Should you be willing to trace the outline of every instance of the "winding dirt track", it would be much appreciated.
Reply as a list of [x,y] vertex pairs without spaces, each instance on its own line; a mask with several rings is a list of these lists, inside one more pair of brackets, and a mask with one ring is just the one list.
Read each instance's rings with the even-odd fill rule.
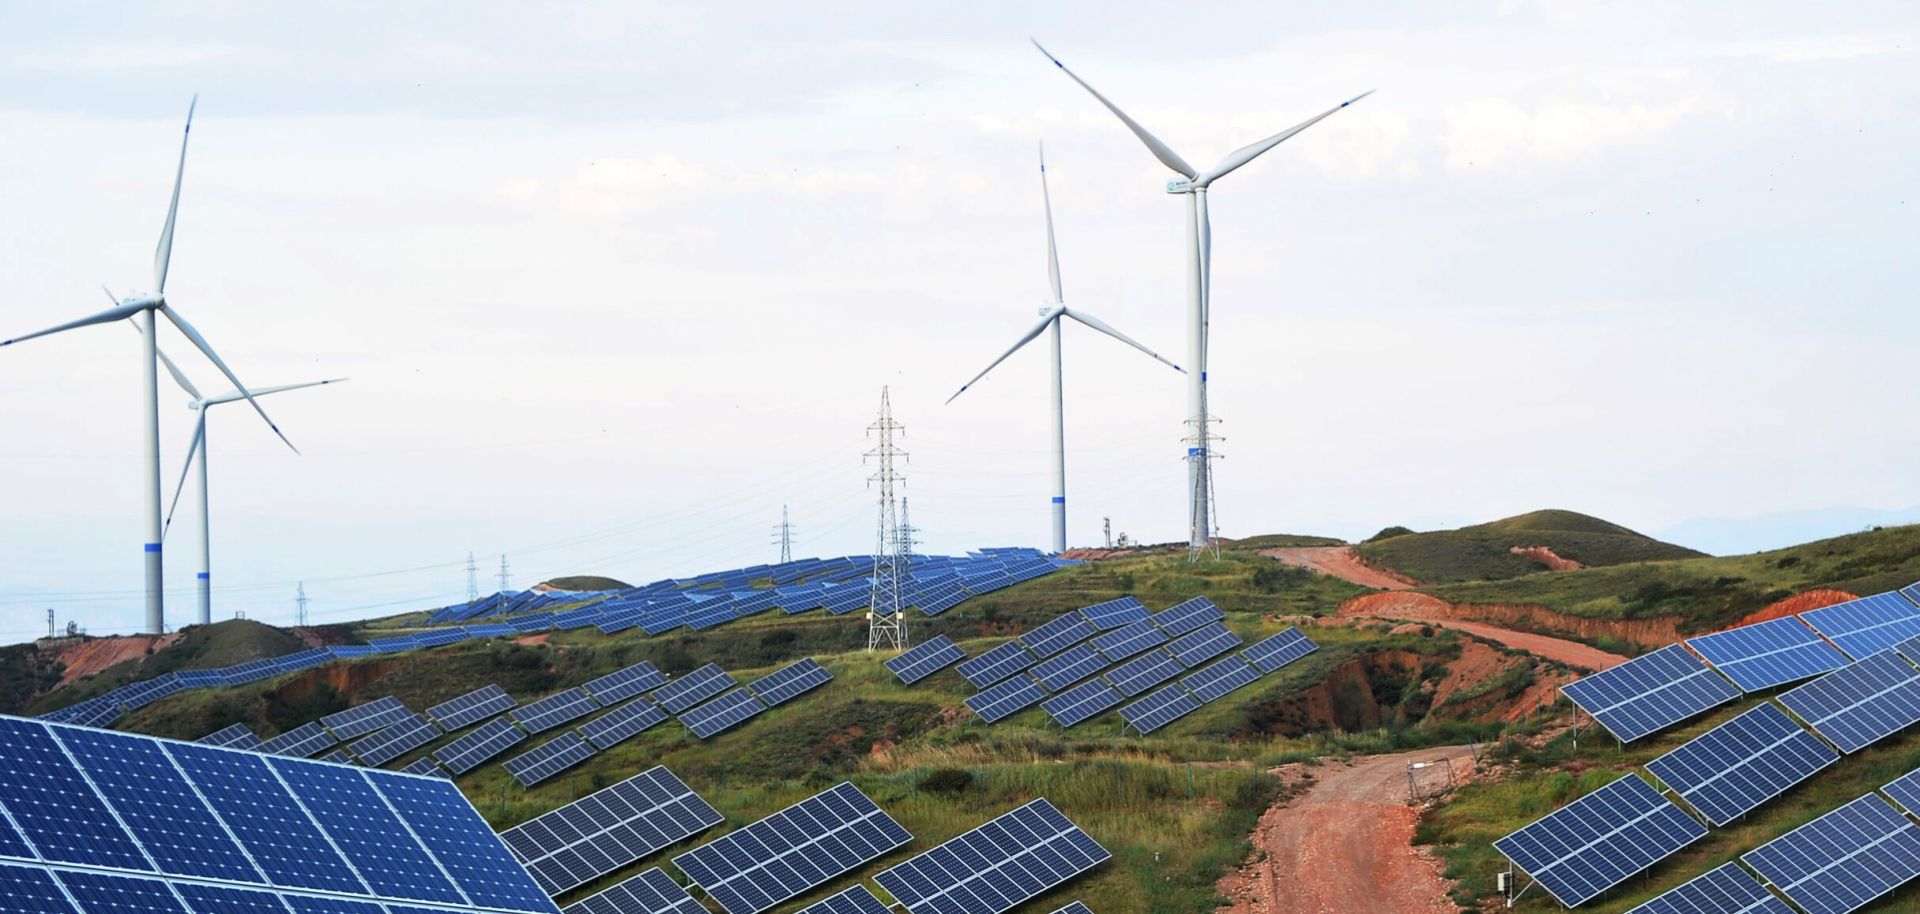
[[1319,547],[1286,547],[1264,550],[1259,554],[1274,558],[1286,564],[1304,567],[1366,587],[1384,590],[1401,590],[1416,586],[1418,582],[1403,575],[1367,565],[1350,546],[1323,546]]

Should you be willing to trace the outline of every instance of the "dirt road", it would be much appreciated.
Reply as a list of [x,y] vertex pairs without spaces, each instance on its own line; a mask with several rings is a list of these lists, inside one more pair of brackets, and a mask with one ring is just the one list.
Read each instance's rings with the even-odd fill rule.
[[[1440,875],[1436,863],[1411,844],[1418,813],[1408,802],[1408,763],[1448,760],[1457,778],[1469,777],[1474,766],[1467,746],[1456,746],[1364,758],[1352,763],[1329,762],[1308,770],[1315,779],[1304,794],[1265,813],[1252,836],[1255,862],[1222,880],[1219,892],[1231,901],[1222,914],[1359,914],[1363,912],[1393,912],[1397,914],[1457,914],[1449,898],[1450,885]],[[1445,765],[1422,770],[1422,788],[1445,781]]]
[[1259,554],[1276,559],[1286,564],[1304,567],[1366,587],[1385,590],[1402,590],[1418,585],[1417,581],[1400,574],[1366,565],[1350,546],[1324,546],[1320,547],[1286,547],[1264,550]]
[[1338,611],[1340,616],[1371,618],[1392,621],[1415,622],[1461,631],[1582,670],[1597,671],[1625,662],[1628,658],[1578,642],[1535,633],[1513,630],[1478,621],[1453,617],[1457,608],[1444,600],[1424,594],[1402,593],[1398,594],[1376,594],[1347,601]]

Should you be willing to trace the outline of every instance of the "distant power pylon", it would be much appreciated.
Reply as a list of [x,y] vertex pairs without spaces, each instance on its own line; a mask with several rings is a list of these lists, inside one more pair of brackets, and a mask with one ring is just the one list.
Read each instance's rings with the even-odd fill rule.
[[1113,548],[1112,529],[1110,517],[1103,517],[1103,532],[1105,543],[1105,548],[1109,549]]
[[873,571],[869,605],[869,652],[882,647],[903,651],[908,645],[901,590],[907,571],[895,510],[895,486],[904,487],[904,479],[894,471],[894,458],[907,459],[907,453],[895,445],[895,432],[904,433],[904,427],[895,422],[891,414],[888,389],[883,387],[879,417],[867,430],[875,439],[875,447],[864,456],[875,460],[876,468],[868,483],[878,483],[878,513]]
[[917,536],[918,528],[912,525],[909,515],[907,498],[903,496],[900,500],[899,522],[897,539],[898,543],[898,554],[904,557],[910,566],[912,557],[919,542]]
[[308,609],[309,599],[304,591],[304,581],[297,584],[295,603],[296,603],[296,627],[304,627],[308,626]]
[[472,605],[478,598],[477,568],[474,553],[470,551],[466,564],[467,582],[467,602]]
[[792,561],[792,545],[794,528],[789,519],[787,506],[783,504],[781,521],[773,527],[774,535],[774,542],[779,546],[779,563],[784,564]]
[[503,553],[500,558],[499,580],[501,593],[510,591],[510,579],[508,557]]

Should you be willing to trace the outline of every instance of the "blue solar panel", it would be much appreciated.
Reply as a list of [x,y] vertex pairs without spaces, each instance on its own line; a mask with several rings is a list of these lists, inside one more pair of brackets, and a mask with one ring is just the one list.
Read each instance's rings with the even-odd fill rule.
[[799,910],[794,914],[893,914],[892,910],[874,896],[864,885],[857,884],[850,888]]
[[1801,613],[1800,618],[1832,641],[1853,658],[1861,658],[1892,647],[1899,642],[1920,634],[1920,608],[1897,592],[1888,592]]
[[1898,592],[1916,605],[1920,605],[1920,582],[1916,582],[1900,589]]
[[1063,727],[1071,727],[1095,716],[1121,703],[1125,697],[1103,680],[1096,679],[1089,681],[1051,698],[1042,703],[1043,709]]
[[874,879],[913,914],[1000,914],[1079,875],[1112,857],[1106,850],[1066,818],[1045,797],[1029,803],[877,875]]
[[501,764],[523,787],[532,787],[585,760],[593,755],[596,750],[576,733],[567,732]]
[[1047,691],[1028,676],[1023,675],[995,684],[965,700],[966,706],[987,722],[994,723],[1047,698]]
[[311,722],[264,741],[256,749],[262,753],[307,758],[311,757],[338,744],[339,740],[318,722]]
[[1100,630],[1105,631],[1148,619],[1152,613],[1136,598],[1129,595],[1112,600],[1106,601],[1082,608],[1078,612],[1084,616]]
[[47,870],[8,865],[0,865],[0,897],[4,897],[17,914],[78,914]]
[[1286,630],[1257,642],[1241,652],[1241,656],[1263,674],[1271,673],[1318,649],[1317,645],[1295,627]]
[[367,889],[266,762],[268,758],[234,751],[170,743],[165,750],[197,785],[210,805],[274,885],[363,894]]
[[1771,704],[1761,704],[1647,764],[1647,769],[1715,825],[1723,826],[1838,760],[1838,754]]
[[65,729],[54,732],[125,826],[147,850],[162,872],[183,876],[238,881],[258,881],[260,874],[210,811],[199,800],[157,742],[140,737],[100,730]]
[[649,661],[642,662],[588,682],[583,687],[603,705],[609,705],[654,689],[666,684],[669,679]]
[[1705,666],[1681,645],[1670,645],[1561,687],[1564,694],[1625,744],[1739,697],[1739,691],[1721,675]]
[[387,696],[374,701],[323,717],[320,722],[340,740],[350,739],[376,731],[405,718],[410,712],[397,698]]
[[90,912],[111,912],[115,914],[188,914],[165,881],[89,872],[59,871],[57,878],[82,908]]
[[195,741],[208,745],[221,746],[253,750],[258,748],[261,742],[257,736],[243,723],[236,723],[199,738]]
[[1494,846],[1566,907],[1578,906],[1707,834],[1708,829],[1655,791],[1636,775],[1629,774],[1494,842]]
[[1017,642],[1009,641],[960,664],[957,671],[977,688],[985,688],[1029,667],[1036,661],[1033,655]]
[[1169,641],[1169,634],[1148,620],[1141,620],[1101,634],[1093,638],[1090,643],[1115,663]]
[[734,686],[736,681],[716,664],[710,663],[683,676],[652,692],[652,697],[670,712],[678,714]]
[[1185,667],[1192,668],[1240,645],[1243,640],[1219,622],[1206,623],[1171,642],[1167,648]]
[[891,671],[906,685],[911,685],[962,659],[967,655],[945,635],[941,635],[922,643],[885,662],[885,666]]
[[1822,736],[1849,754],[1920,720],[1920,673],[1891,650],[1885,650],[1779,695],[1779,701]]
[[531,733],[537,734],[592,713],[600,705],[582,689],[572,688],[540,699],[511,712],[514,719]]
[[1018,640],[1037,657],[1044,658],[1049,657],[1076,643],[1092,636],[1097,630],[1090,620],[1076,612],[1061,615],[1021,635]]
[[1184,687],[1176,683],[1157,690],[1130,704],[1121,707],[1120,712],[1123,719],[1143,735],[1154,731],[1201,707],[1203,703]]
[[1909,812],[1920,816],[1920,767],[1898,778],[1883,787],[1881,790]]
[[1239,656],[1222,660],[1182,678],[1180,682],[1203,702],[1211,702],[1257,680],[1261,673]]
[[503,716],[486,723],[434,751],[433,756],[441,765],[454,774],[463,774],[527,739],[529,735],[517,725],[511,717]]
[[1051,690],[1060,690],[1097,673],[1108,664],[1106,657],[1098,652],[1091,644],[1079,644],[1058,655],[1033,666],[1028,672]]
[[451,782],[440,779],[389,775],[374,777],[375,772],[362,772],[422,843],[434,849],[444,871],[475,905],[513,910],[549,912],[555,910],[549,899],[508,852],[502,842]]
[[680,715],[681,720],[698,738],[707,739],[733,727],[767,710],[767,705],[748,688],[737,688]]
[[273,759],[268,762],[377,895],[418,900],[462,904],[466,900],[440,871],[434,859],[421,847],[403,823],[391,813],[361,771],[335,766],[306,764],[284,759]]
[[846,782],[672,859],[675,865],[730,914],[757,914],[912,841],[912,836],[853,785]]
[[1687,644],[1744,690],[1751,692],[1807,678],[1847,665],[1848,658],[1794,616],[1778,619],[1688,639]]
[[747,686],[770,707],[781,705],[832,680],[832,674],[812,658],[805,658],[778,670]]
[[565,908],[562,914],[707,914],[707,909],[699,904],[686,890],[677,884],[662,870],[656,867]]
[[1224,613],[1206,597],[1198,596],[1150,616],[1153,623],[1171,636],[1178,636],[1193,631],[1210,622],[1224,620]]
[[419,714],[410,714],[407,718],[363,738],[349,747],[354,756],[368,766],[379,766],[440,737],[441,731]]
[[649,698],[641,697],[632,700],[580,726],[579,733],[595,746],[603,751],[666,720],[668,714]]
[[1769,892],[1736,864],[1728,862],[1631,910],[1628,914],[1794,914],[1791,908]]
[[638,861],[675,842],[720,823],[724,818],[664,767],[658,766],[502,832],[501,838],[535,881],[551,895],[556,895]]
[[270,892],[186,883],[176,883],[175,888],[196,914],[286,914],[286,909],[276,894]]
[[1134,697],[1180,674],[1185,669],[1177,659],[1164,650],[1155,650],[1111,669],[1105,674],[1105,678],[1123,697]]
[[145,855],[118,825],[108,807],[96,797],[44,725],[0,717],[0,803],[11,813],[13,821],[45,860],[140,871],[153,869]]
[[1801,908],[1813,914],[1843,914],[1859,909],[1920,874],[1920,830],[1872,793],[1859,798],[1741,856],[1744,861]]

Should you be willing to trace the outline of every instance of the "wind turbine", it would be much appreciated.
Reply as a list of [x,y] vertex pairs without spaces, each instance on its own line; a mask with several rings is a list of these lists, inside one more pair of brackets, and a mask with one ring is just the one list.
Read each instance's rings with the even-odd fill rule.
[[1051,376],[1052,433],[1051,437],[1053,490],[1051,504],[1053,547],[1055,554],[1066,550],[1065,474],[1061,326],[1063,319],[1069,318],[1120,341],[1177,370],[1183,369],[1086,312],[1070,308],[1064,303],[1042,145],[1040,156],[1040,171],[1047,228],[1048,273],[1053,297],[1052,304],[1041,310],[1042,320],[945,402],[950,403],[1014,353],[1044,332],[1050,332],[1049,345]]
[[168,304],[164,294],[172,246],[190,128],[196,98],[189,108],[172,195],[154,258],[154,292],[129,297],[107,311],[13,339],[0,340],[0,348],[35,338],[88,326],[133,318],[143,336],[140,371],[144,398],[143,466],[147,473],[146,540],[144,547],[146,597],[145,629],[149,634],[161,634],[165,628],[161,546],[162,534],[156,332],[158,315],[163,315],[222,372],[289,448],[293,447],[200,333]]
[[1069,69],[1034,39],[1035,47],[1069,77],[1118,117],[1161,163],[1181,176],[1167,184],[1167,193],[1187,195],[1188,361],[1198,369],[1189,373],[1188,406],[1190,433],[1188,450],[1190,506],[1190,557],[1212,546],[1210,447],[1211,440],[1207,403],[1211,233],[1207,207],[1209,185],[1327,117],[1372,94],[1371,89],[1290,128],[1232,152],[1206,173],[1195,169],[1169,147]]

